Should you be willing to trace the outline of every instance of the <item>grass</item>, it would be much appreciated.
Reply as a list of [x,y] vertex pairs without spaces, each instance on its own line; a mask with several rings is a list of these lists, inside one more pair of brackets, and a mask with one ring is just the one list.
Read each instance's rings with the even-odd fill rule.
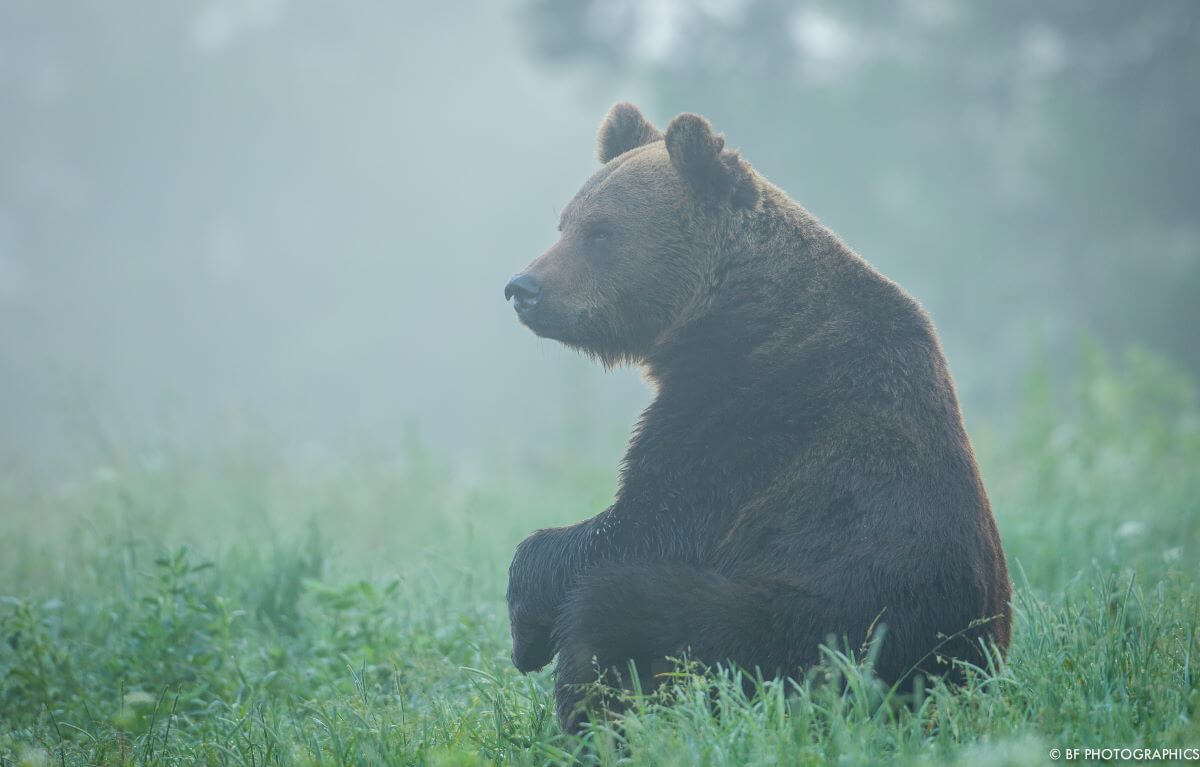
[[516,543],[535,527],[574,521],[605,507],[613,489],[618,441],[582,448],[587,428],[571,426],[571,442],[542,456],[510,457],[501,449],[474,469],[453,464],[425,451],[415,439],[399,454],[364,449],[350,457],[309,452],[284,455],[273,443],[245,434],[210,447],[165,444],[148,453],[106,449],[90,472],[54,484],[9,464],[0,484],[0,766],[103,764],[655,764],[1045,764],[1053,747],[1200,747],[1200,415],[1193,383],[1149,355],[1132,353],[1115,365],[1094,350],[1086,353],[1076,384],[1056,387],[1045,371],[1029,379],[1023,409],[995,430],[971,423],[1015,580],[1015,632],[1007,664],[973,676],[961,692],[936,685],[909,705],[896,705],[855,660],[830,650],[825,667],[801,685],[764,681],[749,699],[731,673],[681,668],[669,693],[636,700],[619,731],[601,726],[583,740],[562,736],[553,719],[549,672],[523,677],[511,667],[503,592],[507,562]]

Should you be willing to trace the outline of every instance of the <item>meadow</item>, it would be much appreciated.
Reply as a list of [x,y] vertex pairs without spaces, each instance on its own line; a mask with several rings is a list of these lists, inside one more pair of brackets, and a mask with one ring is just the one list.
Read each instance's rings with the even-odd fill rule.
[[1046,365],[1021,382],[1020,406],[1004,417],[968,421],[1008,556],[1014,584],[1014,637],[1006,663],[974,673],[961,691],[937,685],[902,703],[873,681],[863,659],[829,648],[825,664],[800,683],[761,682],[749,698],[733,672],[682,667],[661,694],[636,698],[620,727],[598,726],[582,739],[563,736],[553,718],[550,670],[525,677],[512,668],[504,596],[506,569],[515,545],[534,528],[577,521],[608,505],[626,424],[592,424],[585,412],[565,413],[563,434],[542,450],[514,452],[501,442],[469,466],[430,449],[414,434],[402,450],[287,450],[267,433],[229,428],[212,440],[129,450],[97,439],[85,469],[50,481],[14,459],[0,473],[0,765],[617,764],[686,765],[908,764],[1019,765],[1052,763],[1052,749],[1117,747],[1196,748],[1200,745],[1200,417],[1195,383],[1153,355],[1135,351],[1112,358],[1089,346],[1071,375],[1054,376]]

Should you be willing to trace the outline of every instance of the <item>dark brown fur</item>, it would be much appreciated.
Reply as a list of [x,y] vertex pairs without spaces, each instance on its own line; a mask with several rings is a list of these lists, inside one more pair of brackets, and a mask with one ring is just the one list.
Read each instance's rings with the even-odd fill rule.
[[1003,552],[936,332],[922,307],[731,151],[701,116],[679,115],[662,135],[628,104],[615,107],[600,130],[599,155],[605,164],[563,211],[560,241],[524,271],[544,290],[536,304],[521,308],[521,320],[540,335],[560,340],[609,364],[641,364],[658,389],[630,439],[614,504],[600,515],[570,527],[538,531],[521,544],[512,563],[508,593],[515,665],[523,671],[540,668],[558,653],[557,698],[560,721],[568,730],[579,725],[580,684],[595,679],[594,668],[624,670],[633,659],[642,670],[684,653],[704,663],[730,662],[771,675],[797,675],[818,660],[818,646],[833,637],[858,647],[875,625],[886,626],[875,670],[888,683],[904,680],[913,669],[932,675],[947,671],[936,655],[982,663],[980,640],[1008,646],[1010,589]]

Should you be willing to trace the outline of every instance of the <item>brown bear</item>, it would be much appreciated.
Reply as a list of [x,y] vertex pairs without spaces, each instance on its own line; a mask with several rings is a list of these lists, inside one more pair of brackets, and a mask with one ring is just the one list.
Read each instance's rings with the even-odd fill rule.
[[543,667],[557,654],[556,699],[559,720],[568,731],[584,722],[583,688],[601,672],[614,681],[634,662],[641,673],[662,668],[665,658],[686,656],[706,664],[732,664],[768,676],[798,676],[820,659],[819,646],[833,638],[854,648],[878,641],[873,668],[886,683],[903,683],[916,673],[945,674],[954,658],[983,666],[989,648],[1005,649],[1010,635],[1010,587],[1001,544],[938,337],[921,306],[731,150],[700,115],[679,114],[662,134],[631,104],[617,104],[599,128],[599,169],[562,211],[558,242],[506,285],[521,323],[603,362],[640,364],[656,390],[630,438],[613,506],[579,525],[538,531],[521,543],[511,566],[508,595],[515,666],[523,672]]

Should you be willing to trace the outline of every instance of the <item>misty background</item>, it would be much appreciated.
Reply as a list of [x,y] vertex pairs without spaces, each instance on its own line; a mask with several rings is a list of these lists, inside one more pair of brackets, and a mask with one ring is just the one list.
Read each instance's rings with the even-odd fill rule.
[[396,444],[417,435],[450,454],[466,456],[497,446],[547,447],[579,438],[578,415],[623,434],[650,395],[634,370],[607,372],[520,327],[501,294],[506,280],[555,241],[558,211],[596,167],[594,131],[614,100],[633,100],[661,128],[680,110],[703,113],[760,170],[928,307],[939,329],[969,417],[1003,419],[1036,356],[1068,368],[1085,335],[1117,348],[1136,343],[1200,373],[1200,152],[1200,6],[1191,0],[968,3],[928,0],[881,3],[637,0],[334,4],[303,0],[83,3],[10,0],[0,5],[0,453],[39,464],[97,437],[132,444],[168,435],[185,440],[247,423],[293,445]]

